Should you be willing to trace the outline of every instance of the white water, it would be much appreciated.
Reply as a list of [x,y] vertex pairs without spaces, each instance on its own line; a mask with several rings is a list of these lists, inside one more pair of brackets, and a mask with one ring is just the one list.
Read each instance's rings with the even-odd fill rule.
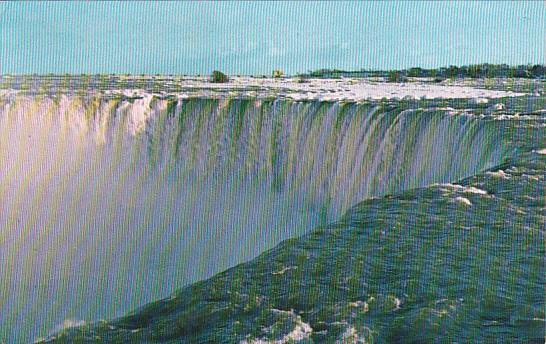
[[319,224],[335,220],[352,205],[366,198],[433,183],[446,183],[495,165],[502,158],[503,148],[499,141],[500,133],[483,120],[439,111],[385,111],[376,105],[254,100],[221,100],[193,99],[174,102],[150,97],[132,101],[106,98],[23,96],[10,94],[0,97],[0,227],[0,337],[24,341],[46,334],[68,319],[94,320],[120,315],[142,304],[166,296],[176,288],[250,259],[286,238],[299,235]]

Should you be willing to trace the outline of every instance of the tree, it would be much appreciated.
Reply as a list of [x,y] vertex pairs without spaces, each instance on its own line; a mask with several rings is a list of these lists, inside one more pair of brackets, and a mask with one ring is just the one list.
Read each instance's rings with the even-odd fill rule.
[[273,78],[279,78],[283,76],[283,72],[280,70],[273,70]]
[[459,72],[459,68],[457,66],[451,65],[446,69],[445,76],[448,78],[455,78],[457,77]]
[[531,73],[532,76],[536,78],[545,76],[546,72],[546,66],[542,65],[534,65],[531,69],[530,73]]
[[401,72],[395,71],[391,71],[388,73],[387,80],[389,82],[406,82],[407,80],[407,79]]
[[422,77],[423,75],[423,71],[421,68],[417,67],[413,67],[408,70],[407,75],[409,77]]
[[219,71],[216,70],[212,72],[211,79],[210,81],[213,83],[225,83],[229,81],[229,80],[228,76],[223,73]]

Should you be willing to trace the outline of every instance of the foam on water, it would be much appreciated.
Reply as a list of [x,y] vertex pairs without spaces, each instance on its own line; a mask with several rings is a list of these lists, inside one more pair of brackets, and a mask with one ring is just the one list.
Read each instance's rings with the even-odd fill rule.
[[455,198],[455,201],[459,203],[467,206],[471,206],[472,205],[471,201],[467,198],[459,196]]
[[[319,78],[309,78],[302,82],[296,78],[261,78],[239,77],[233,76],[228,83],[210,83],[207,77],[202,78],[192,77],[180,79],[177,96],[182,97],[190,96],[195,97],[216,97],[223,98],[231,96],[259,97],[263,98],[274,97],[283,97],[295,100],[348,101],[360,101],[368,99],[378,100],[384,98],[391,99],[395,98],[426,99],[442,98],[475,99],[475,104],[487,104],[492,99],[497,98],[522,96],[526,93],[508,91],[490,90],[462,85],[445,85],[426,83],[419,81],[404,83],[386,83],[360,78],[327,79]],[[141,89],[108,90],[108,95],[118,95],[146,97],[149,91]],[[169,92],[158,92],[157,95],[165,95]]]
[[506,179],[510,178],[510,175],[506,173],[501,169],[497,170],[499,171],[491,171],[486,173],[488,174],[495,177],[500,178]]
[[[466,193],[481,195],[488,195],[488,192],[484,190],[471,186],[465,186],[454,184],[449,183],[446,183],[442,184],[436,184],[442,187],[447,187],[454,190],[459,192]],[[445,189],[443,189],[443,191],[448,191]]]

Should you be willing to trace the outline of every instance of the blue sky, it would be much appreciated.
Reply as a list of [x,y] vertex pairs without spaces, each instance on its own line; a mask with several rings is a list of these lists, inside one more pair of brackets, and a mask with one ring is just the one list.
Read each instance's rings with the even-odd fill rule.
[[279,68],[290,74],[322,68],[357,69],[394,69],[414,66],[429,67],[487,62],[515,64],[546,63],[546,2],[445,2],[405,2],[124,2],[0,2],[0,73],[117,73],[208,74],[215,68],[231,74],[270,74],[273,69]]

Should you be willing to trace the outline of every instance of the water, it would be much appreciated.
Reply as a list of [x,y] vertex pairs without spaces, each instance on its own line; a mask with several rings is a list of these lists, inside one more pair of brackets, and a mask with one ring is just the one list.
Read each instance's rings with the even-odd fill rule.
[[0,98],[0,256],[0,306],[0,337],[10,341],[28,341],[70,325],[116,317],[144,304],[170,295],[174,290],[251,259],[285,239],[302,235],[317,226],[336,222],[359,201],[436,183],[450,183],[496,166],[514,154],[511,139],[516,138],[507,122],[415,103],[392,102],[340,103],[262,99],[213,99],[199,98],[179,100],[148,96],[138,100],[98,95],[33,94],[5,95]]
[[505,127],[506,139],[515,149],[496,166],[451,183],[434,184],[360,202],[332,224],[319,227],[303,236],[285,241],[257,258],[178,291],[167,298],[150,304],[119,319],[68,329],[52,338],[55,343],[67,340],[84,342],[86,338],[98,338],[104,342],[228,343],[299,342],[305,343],[362,342],[384,343],[482,342],[543,343],[546,335],[545,257],[546,213],[546,149],[546,118],[542,112],[523,116],[493,116],[493,120]]

